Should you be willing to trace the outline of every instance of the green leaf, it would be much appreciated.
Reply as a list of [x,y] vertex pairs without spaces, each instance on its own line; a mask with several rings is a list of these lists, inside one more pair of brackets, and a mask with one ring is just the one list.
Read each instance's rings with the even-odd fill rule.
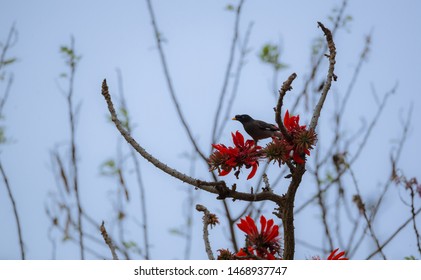
[[412,255],[410,256],[408,256],[404,257],[404,260],[416,260],[416,258]]
[[5,136],[4,129],[3,127],[0,127],[0,144],[2,144],[6,143],[7,140]]
[[259,54],[259,57],[263,63],[265,63],[269,64],[277,71],[287,67],[287,65],[280,62],[279,58],[280,56],[280,52],[278,46],[271,44],[265,44],[262,48]]
[[104,176],[110,176],[115,175],[118,171],[117,167],[116,169],[116,164],[114,160],[112,159],[108,159],[110,160],[107,160],[100,165],[100,174]]
[[235,9],[233,5],[231,4],[229,4],[224,8],[228,11],[234,11]]
[[1,66],[2,65],[4,66],[9,65],[17,61],[17,58],[11,58],[6,60],[5,60],[1,62]]
[[169,233],[175,235],[181,236],[185,236],[185,234],[179,229],[175,228],[171,228],[170,230],[169,228]]

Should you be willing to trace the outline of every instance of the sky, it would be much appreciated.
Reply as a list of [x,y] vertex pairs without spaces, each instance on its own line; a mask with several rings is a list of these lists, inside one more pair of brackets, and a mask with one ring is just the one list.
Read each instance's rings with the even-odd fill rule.
[[[57,183],[52,171],[51,152],[56,146],[65,154],[69,136],[67,105],[60,88],[66,88],[66,81],[59,75],[67,70],[59,47],[69,44],[73,35],[76,53],[81,55],[75,78],[75,102],[81,105],[77,119],[76,140],[79,152],[81,203],[99,224],[103,219],[113,235],[118,233],[115,222],[116,180],[100,175],[100,164],[116,155],[117,149],[128,150],[114,126],[108,120],[108,112],[100,92],[102,80],[106,78],[113,98],[118,95],[119,86],[116,69],[122,72],[124,90],[131,118],[135,125],[133,135],[148,151],[168,165],[203,179],[210,179],[206,165],[199,161],[193,165],[184,155],[193,151],[171,100],[156,47],[146,1],[41,1],[0,0],[0,41],[5,42],[10,27],[14,24],[18,32],[18,39],[8,55],[18,59],[8,70],[14,74],[14,82],[0,121],[9,141],[1,146],[0,159],[10,182],[20,216],[27,259],[79,259],[78,246],[71,242],[62,242],[60,232],[49,232],[50,222],[45,211],[57,189]],[[346,132],[351,135],[374,117],[377,107],[373,88],[380,99],[397,84],[397,91],[389,100],[354,170],[365,198],[375,197],[390,172],[390,154],[402,132],[402,121],[412,107],[412,122],[399,167],[410,177],[420,177],[419,167],[421,128],[417,122],[421,117],[420,105],[421,41],[421,3],[415,0],[369,1],[349,1],[345,14],[352,16],[352,21],[335,35],[338,82],[334,84],[320,119],[322,137],[331,138],[332,119],[326,118],[335,108],[335,94],[343,94],[355,68],[367,34],[372,34],[372,45],[344,115]],[[205,151],[210,151],[211,128],[219,94],[221,90],[233,34],[234,13],[226,10],[228,4],[237,5],[236,1],[161,1],[152,1],[159,29],[164,39],[164,49],[177,96],[186,119],[200,147]],[[273,121],[274,94],[271,69],[258,60],[259,49],[266,43],[281,44],[281,62],[289,66],[279,74],[278,86],[294,71],[298,76],[293,87],[299,92],[309,72],[311,46],[315,38],[321,35],[317,20],[331,27],[328,17],[341,1],[250,1],[245,1],[240,20],[240,39],[244,39],[248,25],[253,23],[249,44],[250,49],[239,87],[239,96],[233,106],[232,115],[247,113],[258,119]],[[144,160],[139,160],[146,190],[151,242],[151,257],[155,259],[183,259],[185,241],[170,230],[184,226],[184,217],[195,207],[186,201],[186,193],[192,188],[162,173]],[[4,184],[0,184],[0,259],[19,259],[19,247],[12,209]],[[399,199],[406,194],[393,186],[377,226],[380,238],[386,238],[410,213]],[[311,207],[296,219],[297,237],[319,248],[324,244],[318,207]],[[141,220],[138,194],[132,167],[129,166],[128,178],[133,198],[127,206],[128,217],[126,234],[140,244],[142,233],[136,223]],[[385,249],[392,260],[416,254],[414,232],[407,230]],[[191,259],[206,259],[201,236],[201,214],[194,212]],[[212,194],[196,191],[194,202],[204,204],[213,212],[222,215],[222,207]],[[210,232],[214,250],[227,247],[227,229],[222,218],[221,225]],[[221,142],[230,144],[230,133],[237,130],[244,131],[238,122],[229,122],[223,131]],[[313,194],[304,188],[314,190],[315,186],[303,186],[297,197],[297,206]],[[310,248],[298,245],[296,255],[301,260],[315,254]],[[374,248],[368,242],[354,258],[365,258]],[[301,120],[308,123],[311,114],[302,111]],[[229,202],[234,210],[244,202]],[[98,247],[97,251],[106,256],[110,252]],[[48,234],[57,244],[56,254]],[[275,218],[267,206],[267,217]],[[100,235],[91,228],[92,235]],[[320,149],[329,149],[321,144]],[[98,258],[88,254],[88,258]]]

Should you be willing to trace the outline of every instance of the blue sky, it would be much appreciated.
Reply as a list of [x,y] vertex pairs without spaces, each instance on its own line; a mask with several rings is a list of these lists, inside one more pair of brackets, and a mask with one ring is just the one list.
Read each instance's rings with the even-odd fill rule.
[[[82,55],[75,82],[75,99],[82,104],[77,124],[77,143],[80,150],[80,178],[82,203],[94,218],[111,223],[114,212],[111,202],[115,193],[115,181],[99,176],[101,163],[114,155],[121,140],[115,128],[107,122],[107,109],[100,93],[101,81],[106,78],[112,94],[117,95],[118,86],[116,68],[121,69],[130,114],[136,125],[133,135],[147,150],[167,164],[187,173],[191,170],[190,162],[180,155],[191,152],[191,147],[177,116],[166,86],[145,1],[0,1],[0,39],[3,43],[11,25],[15,23],[19,34],[17,42],[9,54],[19,59],[10,69],[15,78],[10,97],[4,110],[5,118],[2,122],[10,141],[1,147],[1,159],[13,189],[21,219],[27,256],[31,259],[50,259],[52,248],[47,236],[49,221],[44,213],[49,193],[56,191],[56,183],[51,170],[50,151],[56,146],[64,147],[69,137],[65,99],[56,84],[66,85],[59,75],[66,70],[59,48],[69,43],[71,35],[75,38],[76,52]],[[377,109],[371,88],[375,88],[380,98],[398,82],[397,94],[391,97],[367,145],[354,170],[367,197],[375,197],[379,191],[379,185],[390,173],[389,152],[402,132],[402,119],[413,105],[412,123],[400,166],[409,177],[420,176],[418,160],[421,152],[417,145],[420,139],[420,111],[421,35],[420,2],[415,0],[399,1],[349,1],[347,12],[353,19],[346,30],[341,30],[335,38],[338,53],[336,73],[339,78],[326,102],[326,110],[319,122],[327,132],[332,120],[325,117],[334,109],[334,94],[343,94],[364,44],[364,36],[371,32],[373,36],[371,50],[344,115],[346,132],[351,134],[358,130],[362,119],[371,120]],[[203,150],[209,152],[211,128],[231,43],[234,15],[224,8],[235,1],[153,1],[159,27],[166,41],[164,46],[176,92],[189,125]],[[272,74],[269,67],[260,63],[257,54],[262,44],[282,42],[281,60],[289,66],[279,77],[279,85],[293,71],[299,75],[293,86],[299,92],[309,71],[309,53],[314,38],[322,35],[315,22],[320,21],[331,27],[327,17],[342,1],[308,1],[246,1],[241,19],[241,37],[250,22],[254,23],[250,40],[250,49],[239,90],[239,98],[234,105],[232,114],[247,113],[259,119],[272,121],[275,102],[272,92]],[[186,192],[190,187],[168,177],[141,159],[141,167],[147,192],[152,249],[152,258],[161,259],[183,258],[184,240],[168,232],[170,228],[179,227],[188,206],[185,201]],[[0,259],[19,259],[17,235],[11,208],[4,186],[0,184]],[[378,226],[380,237],[385,237],[410,214],[398,198],[405,193],[395,188],[387,197],[388,207],[384,210]],[[319,224],[319,211],[314,207],[296,220],[298,237],[321,247],[323,230],[315,230],[310,237],[307,232]],[[410,242],[391,244],[386,250],[390,257],[399,259],[416,253],[413,232],[404,231],[401,238]],[[193,213],[194,232],[192,258],[197,259],[207,258],[202,246],[200,215]],[[132,220],[128,224],[128,236],[141,237],[140,229],[134,224],[140,206],[134,200],[127,208]],[[198,193],[197,202],[208,206],[212,212],[222,215],[222,206],[209,193]],[[227,247],[227,231],[223,223],[212,231],[214,249]],[[58,245],[57,258],[71,259],[79,257],[76,245],[66,242]],[[243,128],[236,122],[228,122],[223,134],[221,142],[230,143],[230,132]],[[206,165],[199,161],[195,167],[195,176],[205,179],[209,178]],[[313,254],[312,250],[297,246],[297,258],[305,258]],[[368,243],[355,258],[364,258],[372,249]],[[297,203],[312,195],[302,187]],[[301,113],[302,121],[307,122],[311,114]],[[137,188],[133,187],[133,197],[138,198]]]

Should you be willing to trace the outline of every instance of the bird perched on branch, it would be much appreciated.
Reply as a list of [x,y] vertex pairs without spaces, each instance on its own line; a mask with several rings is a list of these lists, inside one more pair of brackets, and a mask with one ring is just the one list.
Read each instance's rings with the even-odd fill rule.
[[256,120],[249,116],[249,115],[244,114],[242,115],[237,115],[231,120],[236,120],[242,123],[245,130],[253,139],[257,145],[258,140],[259,140],[275,136],[281,136],[281,134],[278,127],[272,124],[270,124],[260,120]]

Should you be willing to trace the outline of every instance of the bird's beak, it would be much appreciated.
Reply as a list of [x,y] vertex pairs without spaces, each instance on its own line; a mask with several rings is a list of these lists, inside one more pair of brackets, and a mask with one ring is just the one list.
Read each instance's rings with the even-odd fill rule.
[[232,119],[233,120],[237,120],[234,116]]

